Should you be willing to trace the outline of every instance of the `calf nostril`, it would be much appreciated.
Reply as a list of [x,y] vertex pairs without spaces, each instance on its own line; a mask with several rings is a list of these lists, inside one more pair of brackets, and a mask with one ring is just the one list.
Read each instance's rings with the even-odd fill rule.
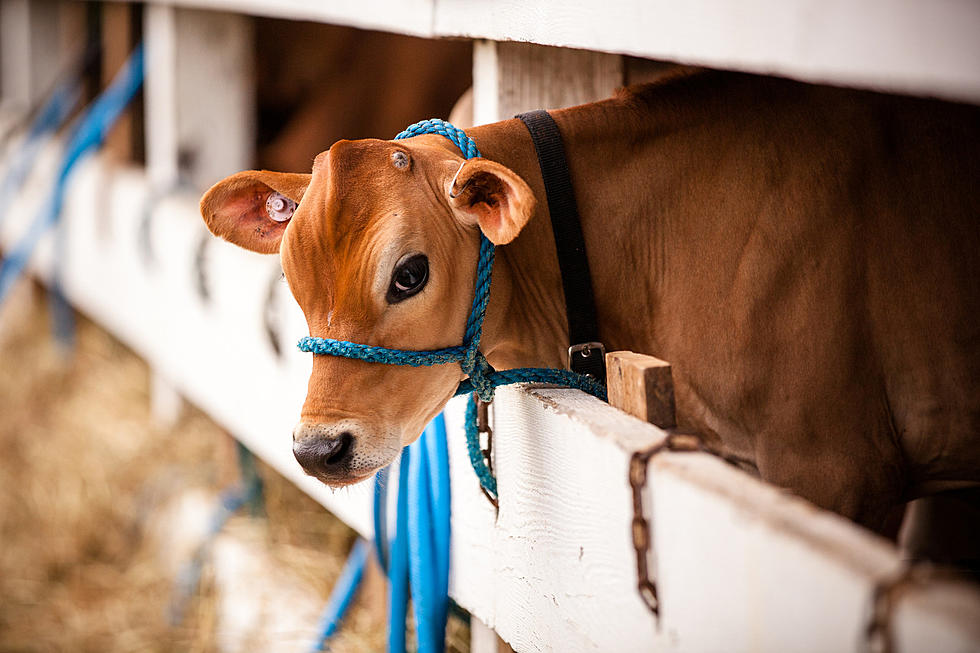
[[349,432],[343,432],[335,441],[337,445],[333,452],[326,457],[325,462],[328,465],[334,465],[342,462],[347,455],[353,442],[353,435]]
[[353,447],[353,433],[345,432],[335,438],[315,437],[310,437],[295,441],[293,445],[294,456],[307,473],[314,476],[336,472],[350,457],[350,452]]

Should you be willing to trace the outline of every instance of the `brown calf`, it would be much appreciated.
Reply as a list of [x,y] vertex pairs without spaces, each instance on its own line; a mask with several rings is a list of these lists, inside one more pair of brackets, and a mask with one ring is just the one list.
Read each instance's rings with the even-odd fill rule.
[[[678,421],[734,455],[753,461],[764,478],[875,528],[895,503],[925,493],[980,484],[980,114],[976,108],[729,73],[697,72],[621,93],[610,100],[554,112],[565,141],[593,273],[602,339],[608,348],[648,352],[674,364]],[[499,246],[482,349],[494,367],[561,366],[568,342],[561,285],[539,169],[528,134],[520,121],[509,120],[468,130],[486,158],[464,162],[456,148],[440,136],[423,136],[404,141],[341,141],[317,157],[311,176],[244,171],[215,185],[202,200],[202,214],[213,232],[254,251],[279,253],[290,288],[306,315],[312,335],[399,348],[425,349],[459,345],[473,292],[478,228]],[[445,404],[461,379],[460,367],[401,368],[317,355],[295,440],[306,470],[334,486],[357,482],[391,460]],[[429,267],[422,291],[402,299],[391,291],[404,276],[406,260],[424,254]],[[274,190],[300,202],[290,221],[270,221],[265,202]]]

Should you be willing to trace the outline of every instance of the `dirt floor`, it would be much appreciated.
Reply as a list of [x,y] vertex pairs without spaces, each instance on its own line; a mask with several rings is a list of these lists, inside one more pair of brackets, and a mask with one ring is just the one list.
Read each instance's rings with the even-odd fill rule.
[[[178,626],[170,626],[166,617],[174,585],[173,573],[161,567],[159,552],[145,532],[162,488],[197,487],[220,490],[235,472],[229,436],[200,412],[189,408],[173,428],[156,425],[149,410],[149,369],[132,352],[92,323],[80,318],[76,345],[71,351],[59,347],[50,336],[45,302],[37,287],[25,283],[0,310],[0,574],[0,652],[216,651],[214,598],[205,579]],[[272,554],[315,587],[324,601],[354,538],[353,532],[277,474],[262,467],[265,490],[264,533]],[[331,651],[382,651],[385,629],[375,602],[372,610],[362,605],[355,606]]]

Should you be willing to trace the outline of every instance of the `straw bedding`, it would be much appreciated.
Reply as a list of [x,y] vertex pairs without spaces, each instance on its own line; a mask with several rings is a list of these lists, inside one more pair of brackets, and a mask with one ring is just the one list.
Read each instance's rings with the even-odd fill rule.
[[[147,651],[215,651],[215,600],[207,572],[180,626],[168,625],[166,613],[173,585],[172,571],[165,570],[146,528],[156,505],[177,488],[202,487],[216,490],[233,479],[234,468],[228,436],[199,411],[187,409],[177,424],[169,429],[153,423],[149,409],[149,372],[143,361],[98,327],[80,317],[76,348],[70,352],[60,350],[47,333],[47,313],[38,288],[25,282],[0,312],[0,651],[86,652]],[[264,468],[267,519],[263,520],[264,543],[275,557],[325,598],[342,564],[354,533],[277,474]],[[359,601],[332,651],[382,651],[384,628],[381,622],[377,587]]]

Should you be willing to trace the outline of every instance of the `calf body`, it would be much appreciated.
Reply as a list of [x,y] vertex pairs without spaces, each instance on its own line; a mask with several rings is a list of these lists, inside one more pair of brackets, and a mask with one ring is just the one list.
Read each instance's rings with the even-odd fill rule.
[[[755,465],[764,478],[871,526],[878,526],[894,503],[922,493],[980,484],[980,238],[977,194],[980,113],[974,108],[734,74],[699,72],[626,92],[607,101],[552,112],[562,132],[579,205],[597,302],[600,335],[607,348],[641,351],[670,361],[674,367],[679,424]],[[560,278],[537,159],[524,125],[514,119],[468,130],[486,158],[465,163],[452,145],[435,135],[400,141],[341,141],[317,158],[312,176],[242,173],[213,187],[201,205],[211,230],[255,250],[280,252],[286,277],[314,335],[398,348],[427,349],[459,344],[472,293],[479,228],[499,246],[481,349],[494,367],[562,366],[568,342]],[[310,472],[335,485],[366,477],[416,437],[453,392],[461,376],[457,366],[409,369],[316,356],[307,399],[295,437],[301,442],[347,438],[346,453]],[[394,303],[384,298],[391,276],[406,256],[421,253],[429,260],[428,284],[416,296]],[[262,225],[262,206],[273,189],[300,202],[291,221]]]

